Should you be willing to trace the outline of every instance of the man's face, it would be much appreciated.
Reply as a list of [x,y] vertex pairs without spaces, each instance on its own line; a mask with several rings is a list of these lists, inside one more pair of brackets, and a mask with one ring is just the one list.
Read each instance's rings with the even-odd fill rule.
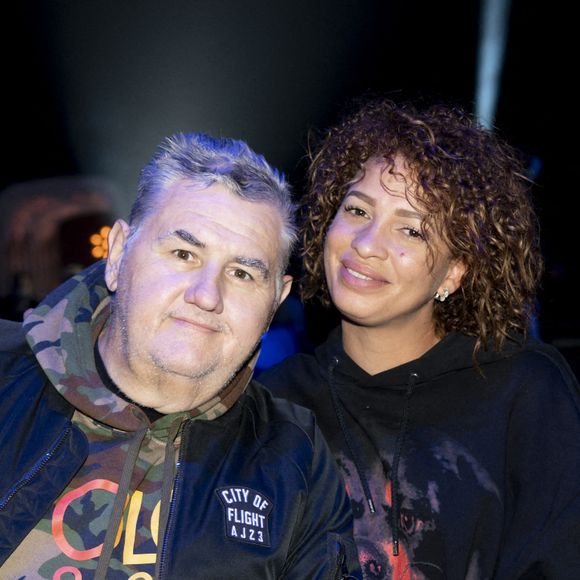
[[196,188],[186,181],[179,181],[157,199],[156,205],[132,237],[128,239],[129,227],[123,222],[117,222],[112,233],[106,285],[116,293],[111,323],[113,359],[134,377],[148,377],[153,384],[166,381],[185,385],[185,408],[191,408],[211,398],[238,370],[253,351],[278,305],[290,291],[290,277],[284,277],[281,296],[277,296],[282,221],[277,209],[270,205],[246,201],[217,184],[205,189]]

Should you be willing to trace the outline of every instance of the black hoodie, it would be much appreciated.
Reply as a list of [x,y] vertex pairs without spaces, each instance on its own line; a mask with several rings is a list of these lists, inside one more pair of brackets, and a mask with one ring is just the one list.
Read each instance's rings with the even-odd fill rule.
[[479,370],[474,367],[472,356],[475,339],[453,332],[418,359],[371,377],[343,351],[340,329],[336,330],[314,355],[295,355],[258,377],[276,394],[313,409],[345,478],[355,517],[355,536],[366,579],[450,579],[527,578],[580,579],[580,386],[557,350],[532,339],[521,345],[510,342],[501,354],[489,349],[478,353]]

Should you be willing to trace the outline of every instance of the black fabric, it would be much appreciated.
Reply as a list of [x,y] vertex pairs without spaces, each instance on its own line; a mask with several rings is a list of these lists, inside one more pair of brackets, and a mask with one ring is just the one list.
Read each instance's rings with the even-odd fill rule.
[[103,383],[111,392],[128,402],[141,408],[151,422],[152,423],[165,415],[152,408],[142,406],[126,396],[126,394],[118,388],[109,375],[102,359],[98,346],[98,342],[96,342],[93,351],[94,353],[96,369]]
[[[489,349],[478,354],[479,369],[474,367],[472,357],[474,339],[458,333],[448,335],[420,358],[372,377],[352,361],[343,350],[341,334],[337,328],[314,355],[296,355],[259,376],[275,395],[286,397],[315,411],[320,427],[329,442],[347,485],[355,518],[355,537],[366,579],[390,578],[413,571],[414,578],[465,579],[540,577],[569,580],[580,578],[580,400],[578,383],[558,351],[536,340],[510,340],[502,354]],[[363,485],[345,437],[345,429],[353,439],[377,510],[371,514]],[[341,429],[330,387],[331,383],[343,411],[345,427]],[[392,486],[398,443],[402,441],[397,471],[398,493]],[[399,534],[399,556],[393,555],[393,540]],[[409,392],[410,377],[415,383]]]
[[70,419],[74,411],[70,406],[46,380],[38,380],[42,373],[30,351],[19,325],[0,320],[0,564],[32,529],[43,515],[50,504],[56,500],[88,455],[88,445],[84,435],[72,427]]

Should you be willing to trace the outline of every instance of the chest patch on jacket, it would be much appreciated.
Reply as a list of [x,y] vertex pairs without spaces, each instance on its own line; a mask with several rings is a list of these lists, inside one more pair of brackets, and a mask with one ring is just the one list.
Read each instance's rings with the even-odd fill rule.
[[229,486],[215,489],[223,508],[226,537],[242,542],[269,547],[270,541],[268,523],[268,517],[273,505],[267,497],[249,488],[240,486]]

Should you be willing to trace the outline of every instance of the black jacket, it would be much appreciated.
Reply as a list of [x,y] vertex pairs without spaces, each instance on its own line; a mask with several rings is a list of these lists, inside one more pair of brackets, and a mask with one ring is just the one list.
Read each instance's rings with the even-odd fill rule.
[[[254,381],[229,411],[213,421],[189,421],[185,424],[166,533],[159,547],[159,578],[249,579],[278,578],[341,578],[351,564],[356,569],[356,553],[350,539],[352,521],[348,501],[333,460],[310,412],[282,401],[276,401]],[[52,386],[23,338],[19,324],[1,321],[0,330],[0,565],[38,522],[85,461],[88,451],[85,435],[70,422],[74,409]],[[268,535],[263,545],[232,538],[228,532],[227,495],[219,496],[220,491],[231,487],[248,489],[272,501],[265,528]],[[243,520],[237,534],[243,534]],[[229,518],[239,520],[240,512]]]
[[[285,396],[313,410],[345,477],[355,516],[355,537],[365,578],[415,578],[478,579],[551,578],[555,580],[580,579],[580,399],[577,381],[561,356],[553,348],[532,339],[522,346],[510,343],[500,355],[491,350],[479,352],[479,371],[472,362],[473,339],[457,333],[450,334],[421,358],[371,377],[345,354],[339,329],[316,352],[316,356],[296,355],[258,377],[278,396]],[[398,542],[399,555],[393,555]]]

